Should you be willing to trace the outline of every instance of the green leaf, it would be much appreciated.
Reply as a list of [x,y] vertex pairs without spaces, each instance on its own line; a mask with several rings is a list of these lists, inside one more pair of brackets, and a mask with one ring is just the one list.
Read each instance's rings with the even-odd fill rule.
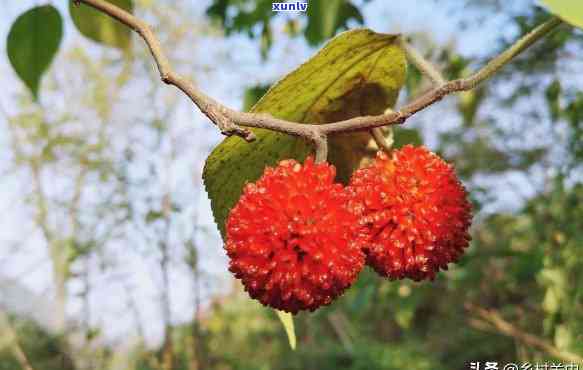
[[366,308],[367,308],[372,299],[376,289],[376,285],[368,284],[368,285],[361,287],[357,290],[357,294],[350,307],[350,311],[356,314],[362,312],[366,312]]
[[561,84],[559,80],[555,79],[547,88],[545,92],[546,99],[549,112],[553,120],[557,120],[560,114],[561,110],[560,106]]
[[7,40],[7,51],[8,57],[16,73],[30,90],[35,100],[38,100],[39,85],[43,74],[47,70],[58,50],[63,34],[63,23],[61,15],[55,7],[48,5],[33,8],[19,16],[10,29]]
[[268,90],[270,86],[268,85],[257,85],[246,89],[244,94],[243,105],[243,111],[249,111],[260,99]]
[[541,0],[541,2],[547,6],[550,12],[556,15],[565,21],[579,28],[583,29],[583,2],[579,1],[571,0]]
[[408,144],[414,145],[415,146],[419,146],[423,144],[423,141],[420,133],[417,129],[413,129],[400,127],[393,127],[393,143],[392,148],[398,149]]
[[348,28],[347,21],[354,20],[361,24],[364,20],[359,10],[352,4],[345,0],[330,0],[326,1],[313,1],[309,3],[307,14],[308,16],[308,24],[305,30],[305,36],[308,42],[312,45],[317,45],[335,35],[336,32],[344,28]]
[[212,19],[219,20],[221,24],[226,30],[228,33],[227,24],[227,9],[229,5],[230,0],[214,0],[212,4],[206,9],[206,13],[208,17]]
[[163,212],[159,211],[150,210],[146,215],[145,220],[147,223],[151,223],[156,221],[162,219],[164,216]]
[[261,41],[260,45],[261,45],[260,49],[262,58],[265,59],[267,58],[268,54],[273,42],[273,36],[271,28],[269,24],[269,21],[266,20],[263,24],[263,28],[261,36]]
[[259,0],[255,1],[245,0],[214,0],[206,10],[206,14],[212,19],[220,22],[227,35],[233,32],[245,32],[251,37],[258,36],[254,29],[259,24],[263,24],[263,27],[268,26],[270,20],[276,13],[272,12],[272,0]]
[[[75,5],[72,0],[69,3],[69,9],[73,22],[81,34],[96,42],[123,50],[128,50],[131,44],[131,29],[108,15],[96,10],[86,4]],[[109,2],[129,12],[133,12],[133,4],[132,0],[106,0]]]
[[[234,32],[243,32],[252,37],[261,37],[261,51],[264,55],[271,46],[271,36],[267,25],[279,14],[272,11],[272,0],[214,0],[206,10],[206,14],[213,20],[218,21],[228,35]],[[306,39],[310,45],[318,45],[327,40],[341,30],[348,29],[350,22],[363,24],[364,20],[360,10],[348,0],[318,0],[309,2],[306,14],[307,22],[304,32]],[[286,22],[285,31],[294,37],[299,31],[299,21],[304,13],[298,13],[297,17]],[[260,25],[263,32],[258,32]]]
[[294,351],[296,347],[296,338],[294,324],[293,320],[293,316],[289,313],[277,310],[275,310],[279,319],[282,323],[286,332],[290,346]]
[[457,107],[463,118],[465,125],[469,127],[474,126],[475,120],[478,110],[486,95],[486,88],[479,86],[472,90],[468,91],[461,92],[458,97]]
[[[364,28],[343,33],[329,42],[323,49],[307,62],[274,85],[250,111],[257,113],[267,113],[279,118],[295,122],[314,123],[325,123],[358,116],[382,114],[387,107],[392,107],[404,82],[406,70],[405,56],[397,41],[398,36],[375,33]],[[302,161],[312,150],[312,145],[295,137],[262,129],[253,129],[258,139],[252,143],[247,143],[236,137],[227,138],[213,150],[206,162],[203,174],[206,189],[209,196],[216,223],[224,237],[224,222],[230,210],[238,200],[245,183],[257,180],[267,166],[274,166],[280,159],[293,158]],[[339,181],[347,181],[354,169],[358,167],[363,157],[367,155],[366,146],[370,140],[368,132],[333,136],[330,141],[329,161],[336,166]]]

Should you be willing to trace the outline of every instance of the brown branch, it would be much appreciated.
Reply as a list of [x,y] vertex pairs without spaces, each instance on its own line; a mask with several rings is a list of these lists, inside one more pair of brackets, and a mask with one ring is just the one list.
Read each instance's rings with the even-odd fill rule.
[[495,310],[482,308],[473,304],[467,303],[466,309],[480,318],[470,321],[470,325],[479,330],[487,330],[488,325],[494,327],[496,331],[502,334],[513,338],[527,345],[538,349],[552,356],[562,360],[576,363],[583,364],[583,357],[571,352],[561,350],[542,339],[532,334],[526,332],[503,319],[501,315]]
[[326,136],[324,135],[317,135],[312,139],[314,144],[316,153],[315,158],[315,163],[318,163],[325,162],[327,158],[328,154],[328,140]]
[[103,0],[76,0],[77,4],[81,2],[91,6],[100,11],[116,19],[138,33],[144,40],[148,46],[157,66],[162,81],[175,86],[185,93],[193,102],[212,122],[216,124],[224,135],[229,136],[236,135],[240,136],[246,140],[251,141],[255,139],[254,135],[251,131],[237,126],[233,120],[228,117],[229,110],[221,104],[205,94],[190,81],[174,72],[168,59],[164,52],[160,43],[148,24],[119,7]]
[[[147,44],[157,65],[162,81],[175,86],[185,93],[193,102],[226,136],[237,135],[250,142],[256,138],[251,131],[241,127],[260,128],[268,129],[300,137],[317,144],[321,144],[321,138],[331,134],[370,130],[377,127],[403,123],[414,114],[441,100],[447,95],[457,92],[473,89],[477,85],[487,79],[532,44],[546,35],[562,23],[557,17],[553,18],[537,27],[519,40],[507,50],[495,58],[480,70],[468,78],[442,83],[404,106],[399,111],[375,116],[364,116],[326,124],[298,123],[275,118],[265,114],[239,112],[228,108],[204,93],[190,81],[174,72],[168,59],[164,53],[161,44],[151,29],[145,22],[126,11],[104,0],[76,0],[77,3],[85,3],[125,24],[139,34]],[[409,46],[408,55],[416,55]],[[432,80],[442,82],[438,77],[433,76]]]
[[384,150],[382,151],[388,152],[392,149],[393,141],[393,134],[392,129],[388,129],[391,130],[390,133],[389,139],[386,138],[382,128],[374,128],[372,129],[371,130],[371,134],[373,138],[376,143],[379,150]]
[[[384,132],[382,128],[377,127],[370,130],[371,135],[376,143],[379,150],[384,150],[382,151],[389,152],[392,148],[394,142],[393,131],[390,127],[388,130],[388,137],[386,137]],[[383,112],[386,114],[394,112],[390,107]]]

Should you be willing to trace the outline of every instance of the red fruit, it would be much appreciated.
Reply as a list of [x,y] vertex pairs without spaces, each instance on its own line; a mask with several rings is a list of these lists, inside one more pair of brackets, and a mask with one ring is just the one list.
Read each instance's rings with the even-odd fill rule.
[[440,269],[447,270],[447,264],[458,260],[469,243],[470,237],[468,231],[471,224],[471,206],[464,188],[456,176],[452,167],[426,148],[407,145],[400,149],[392,151],[390,155],[379,151],[374,162],[368,167],[357,170],[353,175],[348,189],[352,194],[351,208],[362,217],[360,223],[367,228],[365,253],[367,254],[367,263],[381,275],[394,279],[410,278],[416,281],[433,278]]
[[283,160],[274,168],[267,167],[261,178],[254,183],[247,184],[239,201],[231,211],[227,223],[227,240],[225,248],[230,259],[230,270],[243,284],[250,296],[271,307],[293,313],[303,310],[313,310],[329,303],[353,283],[364,264],[365,256],[355,237],[358,227],[358,217],[347,209],[349,195],[343,186],[334,182],[335,168],[327,163],[315,164],[312,158],[308,158],[303,165],[293,160]]

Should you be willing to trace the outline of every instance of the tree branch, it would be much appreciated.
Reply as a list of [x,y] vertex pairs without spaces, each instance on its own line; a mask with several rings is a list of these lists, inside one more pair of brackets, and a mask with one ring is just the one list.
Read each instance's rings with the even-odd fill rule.
[[470,303],[465,304],[467,310],[479,317],[479,320],[475,322],[470,322],[470,324],[480,330],[486,329],[483,323],[493,326],[499,333],[509,336],[527,345],[538,349],[552,356],[562,360],[576,363],[583,364],[583,357],[571,352],[561,350],[549,343],[532,334],[525,332],[502,318],[498,312],[492,309],[488,310]]
[[[377,145],[378,149],[383,151],[388,152],[392,149],[392,145],[394,144],[394,134],[392,128],[388,128],[388,137],[386,137],[384,132],[382,128],[378,127],[370,130],[371,135]],[[392,108],[387,108],[384,113],[387,114],[393,112]]]
[[7,331],[7,335],[3,335],[2,342],[0,342],[0,352],[5,345],[10,346],[12,350],[14,356],[23,370],[34,370],[25,352],[23,347],[20,345],[17,332],[12,325],[8,316],[4,311],[0,310],[0,329],[4,329]]
[[[431,69],[422,70],[435,82],[440,84],[404,106],[398,111],[375,116],[364,116],[326,124],[300,123],[278,119],[266,114],[239,112],[225,106],[204,93],[190,81],[174,72],[168,59],[162,49],[160,42],[147,24],[128,12],[104,0],[75,0],[79,3],[84,3],[118,20],[138,33],[146,42],[157,65],[162,82],[175,86],[185,93],[193,102],[226,136],[237,135],[248,141],[254,140],[255,136],[251,131],[242,127],[267,129],[300,137],[313,142],[321,144],[321,138],[331,134],[370,130],[378,127],[404,123],[408,118],[450,94],[471,89],[491,76],[532,44],[546,35],[563,22],[555,17],[537,27],[519,40],[507,50],[495,58],[480,70],[468,78],[445,82],[438,74],[430,73]],[[406,51],[411,61],[418,66],[423,65],[423,59],[414,57],[419,54],[406,44]]]
[[388,129],[391,130],[389,139],[386,138],[384,133],[383,132],[382,128],[374,128],[372,129],[371,130],[371,134],[377,145],[379,150],[382,150],[386,152],[389,152],[392,148],[393,142],[394,144],[393,138],[393,134],[392,129]]
[[431,80],[433,84],[438,86],[446,83],[447,81],[442,75],[440,71],[437,69],[428,61],[413,47],[402,37],[399,40],[401,46],[405,52],[409,61]]
[[318,135],[313,138],[316,154],[315,159],[315,163],[318,163],[325,162],[327,158],[328,154],[328,140],[326,136],[324,135]]
[[563,23],[558,17],[552,17],[551,19],[538,26],[517,41],[509,48],[489,62],[481,69],[476,73],[464,80],[464,89],[467,90],[474,88],[479,84],[493,75],[504,66],[509,63],[512,59],[521,53],[534,43],[545,36],[551,31]]
[[168,59],[163,50],[159,41],[147,23],[121,8],[113,4],[103,0],[76,0],[77,3],[84,3],[114,18],[129,27],[140,35],[144,40],[148,46],[153,57],[157,65],[161,80],[166,83],[175,86],[185,93],[193,102],[212,122],[216,124],[223,134],[227,136],[237,135],[243,138],[247,141],[252,141],[256,138],[252,132],[236,125],[233,120],[228,117],[228,110],[222,105],[214,100],[199,89],[190,81],[174,72]]

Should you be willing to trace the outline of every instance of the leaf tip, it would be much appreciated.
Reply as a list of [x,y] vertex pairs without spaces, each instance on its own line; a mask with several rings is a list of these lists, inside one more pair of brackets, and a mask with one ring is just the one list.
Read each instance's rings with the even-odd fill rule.
[[293,317],[290,313],[277,310],[275,310],[276,313],[283,325],[287,335],[289,344],[291,349],[295,351],[297,343],[295,332],[294,322],[293,321]]

